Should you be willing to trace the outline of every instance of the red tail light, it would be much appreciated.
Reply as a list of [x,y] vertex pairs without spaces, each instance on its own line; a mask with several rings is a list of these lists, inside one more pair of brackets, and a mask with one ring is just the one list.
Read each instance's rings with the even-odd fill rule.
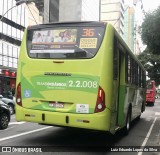
[[95,113],[103,111],[106,107],[105,104],[105,94],[104,90],[100,87],[99,87],[97,99],[95,110]]
[[17,104],[20,106],[22,106],[22,102],[21,93],[21,87],[20,82],[17,87],[16,100]]

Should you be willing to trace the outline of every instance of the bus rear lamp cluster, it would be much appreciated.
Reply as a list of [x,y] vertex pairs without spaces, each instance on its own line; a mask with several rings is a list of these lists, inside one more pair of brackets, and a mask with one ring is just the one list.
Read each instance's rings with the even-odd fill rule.
[[105,104],[105,94],[104,90],[100,87],[99,88],[97,98],[96,106],[95,109],[95,113],[103,111],[106,107]]
[[99,110],[103,108],[102,104],[100,104],[102,103],[98,104],[97,108],[99,109]]
[[22,106],[22,102],[21,93],[21,87],[20,82],[17,87],[16,101],[19,106]]

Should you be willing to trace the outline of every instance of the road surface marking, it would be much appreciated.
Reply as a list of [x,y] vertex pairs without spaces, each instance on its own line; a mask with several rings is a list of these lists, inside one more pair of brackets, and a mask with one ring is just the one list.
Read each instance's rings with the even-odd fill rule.
[[46,127],[34,130],[26,132],[19,134],[18,134],[11,136],[3,138],[0,139],[0,141],[4,141],[10,139],[11,139],[25,135],[29,134],[40,131],[45,130],[53,127],[51,126],[47,126],[49,127]]
[[160,112],[155,112],[155,115],[159,115],[160,117]]
[[9,125],[18,124],[16,125],[27,123],[25,122],[10,122]]
[[[141,148],[142,150],[145,146],[147,142],[152,131],[154,125],[157,119],[157,117],[155,117],[155,118],[146,136],[141,146]],[[143,152],[138,152],[138,155],[142,155]]]

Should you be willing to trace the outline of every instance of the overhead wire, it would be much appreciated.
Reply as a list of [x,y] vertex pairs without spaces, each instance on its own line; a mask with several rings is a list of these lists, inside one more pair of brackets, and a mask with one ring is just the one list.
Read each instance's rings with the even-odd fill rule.
[[[114,27],[116,23],[120,20],[121,16],[119,16],[119,18],[115,21],[114,25]],[[129,7],[130,6],[127,6],[123,13],[124,14],[127,10]]]
[[34,19],[35,23],[38,24],[31,10],[30,9],[30,8],[26,2],[26,4],[31,14]]

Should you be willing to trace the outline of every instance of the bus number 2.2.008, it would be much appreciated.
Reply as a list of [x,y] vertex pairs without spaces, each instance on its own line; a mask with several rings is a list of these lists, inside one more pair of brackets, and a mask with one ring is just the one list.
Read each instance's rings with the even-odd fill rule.
[[68,83],[68,87],[72,87],[81,88],[97,88],[98,84],[97,81],[78,81],[80,80],[75,81],[69,80]]

